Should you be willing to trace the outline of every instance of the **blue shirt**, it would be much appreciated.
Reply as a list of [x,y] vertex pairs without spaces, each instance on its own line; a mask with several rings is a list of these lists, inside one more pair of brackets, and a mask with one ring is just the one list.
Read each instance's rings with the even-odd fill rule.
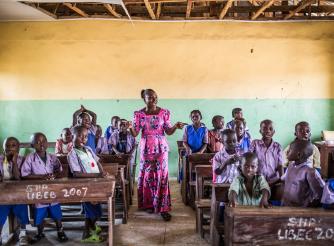
[[185,129],[184,135],[183,137],[183,141],[187,143],[193,152],[197,152],[202,148],[203,144],[207,144],[208,142],[208,129],[203,125],[201,126],[197,129],[195,129],[193,125],[188,125]]
[[245,153],[249,151],[251,147],[251,137],[250,135],[246,130],[243,137],[238,143],[237,146],[241,154]]

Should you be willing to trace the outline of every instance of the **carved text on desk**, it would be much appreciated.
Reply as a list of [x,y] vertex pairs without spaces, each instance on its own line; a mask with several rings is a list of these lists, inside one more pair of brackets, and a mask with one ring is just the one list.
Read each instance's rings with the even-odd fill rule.
[[65,188],[60,191],[62,192],[57,192],[49,188],[49,186],[45,184],[40,184],[42,185],[27,185],[26,189],[27,199],[30,200],[54,199],[55,199],[60,196],[65,198],[72,197],[82,197],[82,198],[86,196],[88,189],[88,187],[82,186],[84,187],[77,188],[71,187],[73,188]]
[[291,240],[302,241],[307,240],[305,241],[318,240],[334,240],[334,228],[323,228],[322,224],[320,219],[312,218],[301,218],[292,217],[288,219],[286,228],[282,228],[278,229],[277,235],[279,240]]

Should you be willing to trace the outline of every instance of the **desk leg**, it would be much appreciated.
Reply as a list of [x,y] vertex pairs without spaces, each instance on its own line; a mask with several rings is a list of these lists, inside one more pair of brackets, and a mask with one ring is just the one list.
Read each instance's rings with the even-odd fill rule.
[[321,157],[321,173],[323,178],[328,178],[328,166],[329,152],[327,148],[326,147],[322,147],[321,150],[320,155],[321,153],[320,159]]
[[114,210],[113,201],[113,197],[109,197],[108,200],[108,233],[108,244],[109,246],[113,246],[115,244],[113,243],[114,237]]

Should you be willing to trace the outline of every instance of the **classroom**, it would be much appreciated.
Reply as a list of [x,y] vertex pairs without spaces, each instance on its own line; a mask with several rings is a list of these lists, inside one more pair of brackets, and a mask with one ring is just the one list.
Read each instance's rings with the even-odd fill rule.
[[176,245],[334,245],[334,2],[329,0],[24,0],[0,0],[0,245]]

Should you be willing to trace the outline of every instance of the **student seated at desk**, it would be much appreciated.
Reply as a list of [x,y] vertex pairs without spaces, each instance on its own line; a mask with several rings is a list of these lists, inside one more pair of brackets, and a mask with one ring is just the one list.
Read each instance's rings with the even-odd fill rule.
[[311,142],[307,140],[300,140],[298,139],[290,144],[289,152],[287,157],[289,161],[289,165],[285,174],[283,175],[282,180],[285,182],[282,203],[284,206],[307,207],[315,207],[320,205],[320,200],[322,196],[323,188],[325,183],[324,182],[317,171],[309,166],[308,158],[312,155],[313,151],[313,146]]
[[127,120],[123,119],[121,119],[118,126],[119,130],[120,131],[115,131],[112,135],[110,139],[110,144],[111,142],[113,152],[117,155],[119,156],[122,154],[127,154],[131,155],[131,161],[130,159],[131,167],[131,174],[132,172],[133,165],[135,161],[136,140],[132,135],[128,129],[129,128],[129,124]]
[[242,155],[241,160],[241,172],[238,176],[234,178],[229,190],[229,207],[236,207],[236,205],[249,206],[258,206],[266,208],[270,207],[268,200],[270,196],[270,188],[264,176],[258,173],[258,159],[255,153],[249,152]]
[[93,151],[95,154],[96,152],[96,142],[95,144],[96,136],[95,138],[97,128],[96,125],[97,117],[95,113],[87,109],[82,105],[81,104],[81,108],[74,113],[73,116],[73,125],[74,126],[70,129],[73,130],[73,127],[79,125],[80,126],[84,126],[88,131],[88,138],[86,142],[86,146],[90,147]]
[[[3,145],[4,155],[0,155],[0,181],[13,180],[20,180],[21,177],[20,170],[25,158],[19,155],[19,142],[15,137],[10,137],[5,139]],[[4,225],[9,214],[12,213],[18,220],[20,224],[19,245],[21,246],[25,245],[29,245],[29,241],[26,234],[26,225],[29,224],[28,211],[27,205],[23,204],[17,204],[15,205],[0,205],[0,245],[2,245],[2,239],[1,235],[2,229]]]
[[[311,138],[311,130],[310,126],[308,122],[303,121],[298,123],[295,126],[295,139],[311,141],[310,136]],[[313,144],[312,143],[313,150],[312,154],[308,159],[307,161],[309,166],[315,168],[316,168],[319,172],[321,167],[320,164],[320,152],[317,147]],[[284,158],[284,164],[283,162],[284,167],[288,167],[289,161],[287,157],[288,156],[288,152],[290,148],[289,144],[284,150],[283,156]]]
[[214,128],[208,132],[208,151],[211,153],[215,153],[219,151],[223,148],[222,139],[221,140],[222,135],[221,134],[224,128],[224,117],[220,115],[215,115],[212,119],[212,124]]
[[96,125],[95,146],[96,144],[96,154],[109,154],[108,146],[106,138],[102,136],[102,129],[100,125]]
[[[47,137],[42,133],[38,132],[33,134],[31,138],[31,145],[35,150],[35,152],[27,155],[25,160],[21,168],[21,175],[23,179],[39,180],[40,179],[48,180],[52,180],[58,177],[61,177],[62,167],[56,155],[47,153],[46,151],[48,146]],[[38,241],[45,237],[44,232],[43,234],[44,228],[43,223],[48,214],[52,217],[56,223],[58,239],[60,242],[64,242],[68,240],[68,239],[64,232],[61,220],[62,216],[61,208],[59,203],[53,203],[49,204],[35,204],[35,212],[34,222],[38,229],[38,234],[34,237],[34,241]]]
[[213,183],[231,183],[235,177],[239,174],[238,168],[240,163],[240,156],[238,151],[237,142],[236,132],[230,129],[225,129],[222,133],[222,139],[224,147],[222,150],[216,153],[213,159]]
[[55,149],[55,154],[58,155],[66,155],[72,150],[73,146],[72,139],[73,139],[72,134],[70,130],[70,128],[64,128],[62,131],[62,132],[60,137],[62,138],[57,139]]
[[282,176],[283,172],[283,155],[281,145],[273,140],[273,135],[275,134],[274,123],[270,120],[263,120],[260,124],[260,132],[262,136],[262,139],[252,140],[251,151],[257,154],[259,165],[259,171],[266,179],[270,186],[280,181],[280,177]]
[[[86,127],[82,126],[77,126],[73,128],[74,142],[74,147],[71,152],[67,156],[70,168],[74,178],[94,178],[106,176],[101,165],[98,160],[100,160],[91,149],[86,144],[88,136],[88,131]],[[85,227],[82,238],[82,242],[95,243],[101,242],[104,240],[99,235],[101,231],[101,227],[97,226],[96,222],[102,215],[102,209],[100,203],[83,202],[82,205],[84,210],[85,216]]]
[[202,113],[198,110],[194,110],[190,112],[190,117],[191,119],[193,124],[189,125],[186,126],[184,131],[183,140],[183,144],[186,150],[187,155],[191,155],[193,153],[204,153],[206,150],[208,142],[208,129],[201,123],[202,117]]
[[242,118],[234,121],[234,131],[236,132],[237,140],[237,145],[241,154],[249,151],[251,147],[251,137],[249,132],[247,131],[246,130],[246,123],[244,119]]
[[[104,135],[104,136],[106,139],[109,144],[110,142],[110,138],[114,132],[119,130],[118,127],[120,119],[120,117],[118,116],[112,116],[111,120],[110,124],[111,123],[106,129]],[[111,144],[108,145],[109,151],[113,150],[112,149],[112,148]]]

